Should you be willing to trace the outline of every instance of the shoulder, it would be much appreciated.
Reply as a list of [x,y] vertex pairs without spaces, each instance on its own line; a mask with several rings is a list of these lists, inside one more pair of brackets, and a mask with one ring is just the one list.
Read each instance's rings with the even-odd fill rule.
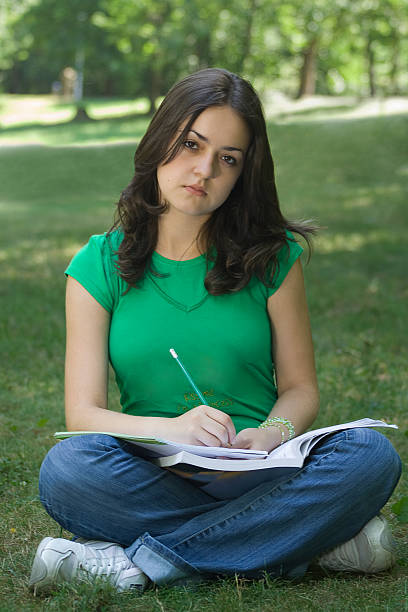
[[303,248],[297,241],[294,236],[292,232],[286,230],[286,241],[285,243],[278,252],[277,257],[279,264],[286,264],[290,267],[294,262],[303,252]]
[[268,297],[269,297],[278,290],[286,278],[293,265],[299,258],[303,252],[303,248],[296,240],[292,232],[286,231],[286,241],[285,243],[276,254],[275,265],[272,265],[270,271],[270,282],[268,288]]
[[117,250],[123,238],[122,233],[116,230],[115,232],[93,235],[89,239],[87,243],[76,253],[66,269],[65,274],[74,278],[88,290],[106,309],[111,310],[113,306],[118,300],[120,293],[120,286],[121,282],[117,274],[115,264]]
[[88,247],[97,251],[99,250],[102,253],[112,253],[113,256],[118,249],[123,239],[123,234],[120,230],[116,230],[111,232],[106,232],[102,234],[97,234],[90,236],[89,241],[83,248],[87,248]]
[[108,259],[114,260],[118,249],[123,238],[121,231],[113,231],[115,232],[91,235],[88,241],[74,256],[71,263],[75,262],[86,261],[99,258],[110,260]]

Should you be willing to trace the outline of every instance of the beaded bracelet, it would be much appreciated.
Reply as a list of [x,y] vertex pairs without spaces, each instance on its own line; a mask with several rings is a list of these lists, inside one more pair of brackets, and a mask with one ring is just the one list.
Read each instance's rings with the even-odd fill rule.
[[267,419],[257,427],[262,429],[274,426],[279,428],[282,434],[282,442],[284,442],[284,434],[280,424],[284,425],[287,429],[289,434],[288,439],[289,441],[295,437],[295,429],[291,421],[287,419],[282,417],[277,416],[273,417]]
[[258,428],[263,429],[265,429],[271,427],[275,427],[279,429],[281,434],[281,440],[280,445],[281,445],[286,441],[285,438],[285,434],[286,432],[282,424],[276,422],[272,423],[266,424],[266,420],[265,422],[258,426]]

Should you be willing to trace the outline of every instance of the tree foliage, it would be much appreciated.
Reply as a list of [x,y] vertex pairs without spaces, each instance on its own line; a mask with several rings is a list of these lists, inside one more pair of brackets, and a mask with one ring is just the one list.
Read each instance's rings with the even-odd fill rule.
[[350,93],[369,95],[407,93],[408,79],[405,68],[408,57],[408,3],[404,0],[237,0],[172,0],[54,0],[0,0],[0,32],[2,39],[0,54],[0,84],[4,90],[12,92],[47,92],[66,66],[76,67],[81,57],[84,65],[84,85],[86,95],[147,95],[153,108],[158,97],[166,92],[172,83],[186,73],[208,66],[221,66],[249,77],[260,87],[280,88],[291,94],[301,96],[316,93]]

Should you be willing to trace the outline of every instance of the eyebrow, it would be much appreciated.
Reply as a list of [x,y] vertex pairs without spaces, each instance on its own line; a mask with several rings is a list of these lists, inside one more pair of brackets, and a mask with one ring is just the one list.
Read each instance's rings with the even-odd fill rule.
[[[223,150],[232,151],[240,151],[243,155],[244,153],[244,152],[242,148],[229,146],[223,146],[221,147]],[[190,131],[194,133],[201,140],[208,143],[209,139],[204,136],[196,131],[197,130],[190,129]]]

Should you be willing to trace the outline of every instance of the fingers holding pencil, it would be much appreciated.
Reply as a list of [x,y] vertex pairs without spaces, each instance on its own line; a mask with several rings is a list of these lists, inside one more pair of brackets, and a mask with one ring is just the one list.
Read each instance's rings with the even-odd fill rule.
[[221,446],[230,446],[234,442],[236,435],[235,427],[229,415],[219,410],[205,405],[207,406],[203,406],[205,414],[209,419],[208,423],[206,423],[210,429],[210,433],[216,432],[220,434],[216,436],[222,441]]
[[235,428],[231,419],[228,415],[217,409],[204,405],[200,405],[177,417],[168,419],[167,428],[167,437],[172,440],[189,444],[218,447],[230,447],[236,435]]
[[236,436],[236,431],[230,416],[221,411],[207,405],[206,400],[194,381],[181,359],[173,347],[168,350],[171,355],[176,361],[184,375],[202,403],[202,405],[198,406],[187,413],[175,419],[182,419],[187,428],[187,433],[189,440],[184,440],[185,442],[193,444],[199,444],[207,446],[218,446],[229,447],[233,443]]

